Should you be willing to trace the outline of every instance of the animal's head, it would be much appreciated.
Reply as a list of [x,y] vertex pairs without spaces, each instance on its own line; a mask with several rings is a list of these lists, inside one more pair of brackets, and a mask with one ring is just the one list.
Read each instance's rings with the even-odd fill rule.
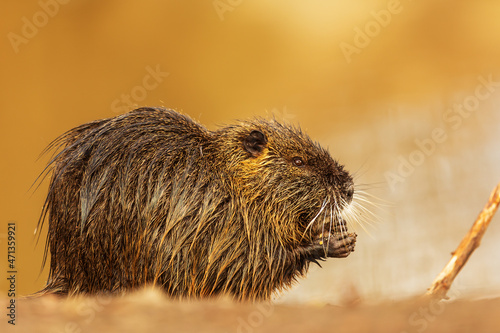
[[320,237],[324,238],[333,233],[347,232],[347,227],[341,216],[342,210],[351,203],[354,192],[354,185],[351,175],[336,161],[330,156],[329,152],[313,141],[299,129],[276,122],[259,119],[242,123],[222,129],[224,139],[229,142],[230,157],[228,160],[234,173],[235,187],[240,190],[254,216],[258,217],[259,228],[269,227],[285,246],[294,247],[308,244]]

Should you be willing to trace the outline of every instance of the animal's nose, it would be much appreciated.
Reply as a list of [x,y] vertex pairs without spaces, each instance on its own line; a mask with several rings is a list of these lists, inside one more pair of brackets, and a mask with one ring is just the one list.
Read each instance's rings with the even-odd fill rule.
[[354,193],[354,183],[353,185],[352,183],[348,185],[346,192],[346,200],[348,204],[352,202],[353,197]]

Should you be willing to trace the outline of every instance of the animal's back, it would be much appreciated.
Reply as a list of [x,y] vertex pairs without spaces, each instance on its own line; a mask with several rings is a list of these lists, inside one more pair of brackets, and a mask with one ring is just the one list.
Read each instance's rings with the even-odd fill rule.
[[[183,219],[199,206],[197,189],[208,185],[207,175],[200,174],[204,145],[210,144],[210,133],[186,117],[170,110],[148,108],[137,110],[125,116],[96,121],[78,127],[64,134],[54,143],[64,148],[52,161],[53,173],[45,208],[49,221],[48,243],[51,248],[51,269],[47,290],[54,292],[90,292],[104,290],[112,291],[129,288],[146,281],[153,282],[161,278],[169,267],[165,267],[166,257],[181,254],[186,244],[181,244],[182,237],[190,234],[188,230],[179,230]],[[171,240],[177,238],[178,249]],[[191,186],[195,182],[202,186]]]

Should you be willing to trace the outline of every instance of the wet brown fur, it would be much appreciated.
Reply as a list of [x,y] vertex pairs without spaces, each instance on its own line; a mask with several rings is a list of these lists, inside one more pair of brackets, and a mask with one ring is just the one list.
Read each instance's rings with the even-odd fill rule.
[[[49,148],[60,148],[59,152],[49,164],[47,172],[53,172],[40,224],[48,223],[47,247],[50,252],[50,271],[47,287],[40,293],[76,294],[80,293],[121,292],[149,284],[159,285],[173,297],[204,297],[226,294],[238,299],[268,299],[275,292],[283,289],[305,274],[310,263],[333,255],[316,241],[324,235],[325,222],[309,224],[320,212],[327,199],[336,215],[352,198],[352,178],[327,152],[297,128],[261,119],[240,122],[214,131],[209,131],[186,116],[164,108],[140,108],[127,114],[82,125],[67,132],[53,142]],[[341,222],[337,216],[327,227],[338,228]],[[352,245],[341,257],[347,256],[355,244],[351,240]],[[298,156],[304,165],[294,165]]]

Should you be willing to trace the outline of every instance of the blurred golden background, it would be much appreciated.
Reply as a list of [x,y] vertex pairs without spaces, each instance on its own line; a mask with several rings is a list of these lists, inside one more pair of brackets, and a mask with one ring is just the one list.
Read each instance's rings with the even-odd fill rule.
[[[143,0],[99,1],[44,0],[38,1],[4,1],[1,5],[0,119],[1,167],[0,178],[1,272],[7,274],[7,225],[10,220],[17,223],[17,293],[22,296],[43,288],[48,270],[40,273],[45,235],[36,246],[34,232],[47,189],[46,181],[35,191],[31,186],[48,161],[48,156],[37,157],[52,140],[70,128],[95,119],[111,117],[141,105],[169,107],[188,114],[210,128],[251,116],[273,117],[301,125],[310,136],[329,148],[332,154],[356,174],[357,184],[365,184],[384,209],[373,209],[381,221],[360,231],[356,251],[346,260],[328,260],[321,269],[313,267],[306,278],[278,299],[283,302],[344,302],[356,297],[367,300],[393,299],[423,293],[471,225],[500,176],[500,2],[488,1],[367,1],[219,0],[202,2]],[[495,217],[481,244],[457,279],[451,296],[489,296],[500,293],[500,217]],[[0,281],[1,293],[9,288],[4,277]]]

